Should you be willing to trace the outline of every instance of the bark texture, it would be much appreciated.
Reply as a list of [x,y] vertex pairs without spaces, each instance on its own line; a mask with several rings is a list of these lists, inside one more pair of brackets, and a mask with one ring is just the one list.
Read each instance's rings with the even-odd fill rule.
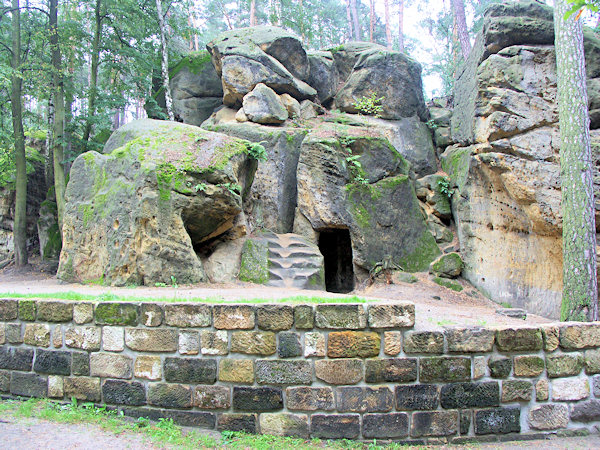
[[385,6],[385,26],[386,36],[387,46],[390,50],[392,47],[392,37],[390,23],[390,21],[389,0],[384,0]]
[[163,86],[165,94],[165,99],[167,114],[170,121],[174,121],[173,104],[169,81],[168,52],[166,38],[166,26],[162,9],[161,0],[156,0],[157,13],[160,31],[161,49],[161,67]]
[[353,27],[353,32],[354,40],[359,41],[360,39],[360,28],[358,16],[356,0],[349,0],[350,2],[350,9],[352,17]]
[[471,49],[471,44],[469,36],[468,31],[466,20],[464,4],[464,0],[452,0],[452,8],[454,16],[454,20],[455,30],[457,34],[459,42],[460,42],[461,50],[464,60],[466,61]]
[[399,50],[400,52],[404,52],[405,48],[404,39],[404,0],[399,0],[399,9],[398,13],[399,27],[398,29],[399,33],[398,40],[399,46]]
[[101,12],[102,4],[102,0],[96,0],[94,11],[95,23],[94,36],[92,44],[91,64],[90,73],[90,82],[88,102],[88,119],[84,128],[83,139],[84,152],[87,151],[87,146],[92,128],[91,118],[95,115],[95,107],[97,95],[97,84],[100,49],[100,40],[102,35],[103,21]]

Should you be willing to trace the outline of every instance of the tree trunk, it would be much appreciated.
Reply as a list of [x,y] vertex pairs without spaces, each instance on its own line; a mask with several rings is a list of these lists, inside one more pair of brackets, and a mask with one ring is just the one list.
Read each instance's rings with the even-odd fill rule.
[[359,41],[361,39],[360,34],[360,29],[358,15],[357,11],[356,0],[349,0],[350,2],[350,8],[352,17],[353,27],[354,39],[355,41]]
[[399,46],[399,50],[400,52],[404,52],[405,48],[404,37],[404,0],[399,0],[399,9],[398,13],[399,19],[399,30],[398,28],[399,34],[398,40]]
[[370,21],[369,34],[369,38],[370,42],[374,42],[374,38],[375,18],[375,0],[370,0]]
[[165,94],[165,100],[167,112],[167,115],[170,121],[174,121],[173,104],[170,87],[169,78],[168,53],[166,38],[166,27],[164,17],[162,11],[162,7],[161,0],[156,0],[157,13],[160,31],[161,53],[161,67],[163,86]]
[[90,82],[88,104],[88,115],[84,129],[82,141],[83,141],[83,152],[87,151],[87,147],[92,128],[91,118],[93,118],[95,114],[95,106],[97,95],[97,84],[100,48],[100,44],[103,22],[101,12],[102,0],[96,0],[94,11],[95,21],[94,37],[92,43],[91,65],[90,74]]
[[256,5],[255,0],[251,0],[250,11],[250,26],[255,26],[257,25],[256,20]]
[[353,28],[351,12],[350,7],[350,0],[346,0],[347,23],[348,25],[348,34],[347,41],[352,41],[353,39]]
[[385,8],[385,27],[386,35],[387,47],[392,50],[392,36],[390,22],[389,1],[390,0],[384,0]]
[[50,0],[49,9],[50,14],[49,19],[49,24],[51,56],[53,71],[53,100],[54,108],[53,141],[54,182],[57,207],[58,224],[59,230],[62,234],[62,228],[64,212],[64,205],[65,179],[63,163],[64,159],[64,128],[65,112],[64,89],[64,81],[62,76],[61,57],[58,35],[57,18],[57,10],[58,0]]
[[566,20],[563,18],[570,7],[566,0],[555,0],[554,18],[560,136],[560,156],[563,222],[563,288],[561,310],[561,320],[574,320],[587,321],[598,320],[598,300],[596,270],[595,204],[594,200],[591,151],[590,146],[588,102],[584,53],[582,23],[573,16]]
[[26,210],[27,194],[27,184],[26,161],[24,134],[22,116],[22,80],[20,76],[21,66],[20,8],[19,0],[12,0],[12,66],[13,72],[11,76],[11,105],[14,139],[14,156],[16,169],[15,196],[15,209],[13,230],[14,242],[15,263],[18,268],[28,264],[27,244]]
[[468,31],[466,20],[464,4],[464,0],[452,0],[452,12],[453,10],[455,29],[460,43],[463,59],[466,60],[470,52],[471,48],[471,44],[469,36]]

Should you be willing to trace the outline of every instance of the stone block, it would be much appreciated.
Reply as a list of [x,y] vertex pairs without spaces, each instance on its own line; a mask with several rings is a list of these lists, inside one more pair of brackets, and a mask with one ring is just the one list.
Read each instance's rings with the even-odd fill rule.
[[567,354],[546,355],[546,368],[548,377],[553,378],[578,375],[582,370],[584,363],[583,355],[576,353],[571,353]]
[[277,413],[264,413],[259,416],[261,433],[276,436],[308,438],[309,434],[308,420],[308,416],[303,414]]
[[533,384],[529,381],[517,380],[506,380],[502,382],[502,396],[501,398],[503,403],[506,403],[518,401],[529,402],[532,397]]
[[148,352],[175,352],[178,348],[178,335],[177,330],[167,329],[149,329],[127,328],[125,331],[125,343],[127,347],[135,351]]
[[552,382],[552,401],[575,401],[585,399],[589,397],[590,391],[589,384],[587,378],[566,378],[562,379],[557,379]]
[[209,327],[211,324],[211,308],[205,304],[167,304],[163,306],[164,312],[164,323],[169,326],[184,328],[187,327]]
[[407,437],[408,435],[408,414],[404,413],[390,413],[386,414],[365,414],[363,417],[363,438],[368,439],[391,439]]
[[71,370],[73,375],[88,376],[90,375],[90,368],[89,353],[85,352],[73,352],[71,356],[72,356],[72,365]]
[[456,434],[458,430],[459,415],[457,411],[428,411],[426,412],[417,412],[413,413],[410,435],[413,437],[424,437],[447,436]]
[[261,355],[263,356],[275,354],[276,352],[276,337],[273,332],[263,331],[238,331],[232,333],[231,344],[231,352],[237,353]]
[[288,305],[265,305],[256,307],[256,320],[259,329],[271,331],[278,331],[291,329],[294,323],[294,315],[293,308]]
[[475,432],[477,435],[488,434],[497,434],[520,433],[520,407],[508,407],[504,408],[496,408],[479,410],[475,412]]
[[384,354],[391,356],[397,356],[401,352],[402,348],[402,333],[399,331],[385,331],[384,334]]
[[34,349],[18,348],[3,346],[0,349],[0,369],[24,371],[31,371],[34,357]]
[[254,361],[247,359],[221,359],[219,362],[219,381],[225,382],[250,384],[254,382]]
[[312,383],[313,377],[312,365],[309,361],[301,360],[256,360],[256,379],[257,383],[262,384],[289,385],[308,385]]
[[528,416],[528,421],[531,428],[538,430],[554,430],[567,427],[569,422],[569,411],[567,405],[561,404],[544,404],[533,406],[530,410]]
[[477,356],[473,358],[473,379],[476,380],[483,378],[487,375],[487,362],[485,357],[481,356]]
[[95,310],[95,320],[96,324],[107,325],[136,326],[138,323],[139,309],[138,305],[131,303],[123,303],[103,302],[96,305]]
[[145,303],[141,305],[140,317],[140,321],[144,326],[151,327],[155,327],[159,326],[163,323],[164,317],[164,312],[160,305],[151,303]]
[[404,351],[407,353],[438,353],[440,354],[444,352],[444,337],[443,333],[436,331],[419,331],[417,332],[406,332],[404,335]]
[[4,323],[0,323],[0,345],[2,345],[6,343],[5,325]]
[[153,356],[141,355],[136,357],[134,368],[134,376],[137,378],[141,378],[151,380],[158,380],[162,379],[162,362],[160,356]]
[[14,320],[18,318],[18,301],[11,299],[0,299],[0,321],[6,322],[7,321]]
[[493,330],[485,328],[453,328],[445,331],[449,352],[464,353],[483,353],[492,351],[495,337]]
[[572,408],[570,417],[572,421],[583,422],[587,423],[599,421],[600,419],[600,400],[589,400],[587,401],[581,402],[574,404]]
[[120,352],[124,350],[124,328],[120,327],[106,326],[102,330],[102,347],[104,351]]
[[327,411],[335,409],[335,403],[333,390],[329,387],[288,387],[286,390],[286,395],[287,409],[292,410],[310,411],[323,410]]
[[439,402],[439,389],[437,385],[423,384],[417,384],[415,385],[404,385],[396,386],[395,390],[396,402],[396,410],[433,410],[437,409]]
[[321,333],[317,332],[307,332],[304,336],[305,343],[304,356],[307,357],[321,357],[325,356],[326,352],[326,344],[325,335]]
[[52,339],[51,337],[53,347],[56,348],[62,348],[63,346],[63,326],[61,325],[55,325],[52,331]]
[[73,318],[73,309],[74,305],[73,302],[53,301],[43,301],[41,300],[37,302],[37,320],[45,322],[70,322]]
[[101,393],[100,380],[99,378],[79,377],[65,377],[63,380],[64,392],[66,398],[75,398],[78,400],[93,402],[101,402]]
[[243,387],[233,386],[233,408],[237,411],[251,411],[255,412],[266,411],[275,411],[283,408],[283,393],[280,388],[268,387]]
[[10,371],[0,370],[0,392],[9,392],[10,388],[10,376],[11,372]]
[[214,328],[221,329],[252,329],[255,325],[255,312],[253,306],[245,305],[215,305],[213,308],[213,318]]
[[536,382],[535,387],[536,397],[536,401],[544,401],[548,400],[549,396],[549,384],[547,379],[541,379]]
[[444,385],[441,389],[441,404],[444,409],[454,409],[477,408],[483,407],[498,406],[500,402],[500,391],[498,382],[494,381],[493,382],[471,383],[456,383]]
[[314,438],[329,439],[357,439],[360,434],[360,416],[356,414],[313,414],[311,417],[311,435]]
[[128,379],[132,378],[133,372],[132,368],[133,364],[132,358],[124,355],[109,353],[94,353],[90,355],[90,373],[92,377]]
[[47,397],[48,382],[47,377],[31,373],[12,372],[10,384],[10,392],[12,395],[24,397],[35,397],[40,398]]
[[139,382],[129,382],[118,380],[105,380],[102,386],[102,390],[104,402],[110,404],[128,405],[133,406],[138,406],[146,404],[146,392],[143,384]]
[[96,351],[100,350],[101,340],[101,328],[92,326],[88,327],[82,326],[84,327],[68,327],[65,331],[65,343],[67,347],[80,349],[90,351]]
[[541,328],[544,342],[544,350],[547,352],[551,352],[557,349],[559,345],[560,330],[558,325],[550,324],[544,324],[539,327]]
[[76,303],[73,307],[73,322],[79,325],[81,325],[92,322],[94,317],[94,303]]
[[468,435],[469,433],[472,420],[472,411],[470,410],[462,410],[464,411],[460,411],[460,434],[463,435]]
[[67,351],[51,351],[40,349],[36,349],[36,356],[34,366],[34,371],[38,373],[57,375],[71,375],[71,353]]
[[512,368],[512,359],[510,358],[499,356],[491,356],[488,361],[488,367],[492,378],[505,378],[509,376],[511,372]]
[[243,432],[251,434],[257,434],[257,418],[256,414],[236,414],[224,413],[219,416],[217,426],[218,431],[234,431]]
[[314,328],[314,311],[312,305],[299,305],[294,307],[294,321],[296,329],[309,330]]
[[179,353],[182,355],[197,355],[200,350],[200,336],[198,332],[194,331],[181,330],[179,333]]
[[180,384],[156,383],[148,383],[148,404],[168,408],[191,408],[193,404],[192,399],[192,387]]
[[217,361],[213,359],[187,358],[181,358],[167,357],[164,362],[164,373],[165,381],[177,383],[202,384],[211,384],[215,382],[217,377]]
[[542,349],[543,345],[542,329],[535,327],[511,327],[509,328],[500,329],[496,331],[496,344],[499,350],[504,352],[523,351],[537,351]]
[[165,411],[164,415],[168,418],[172,418],[174,423],[186,427],[191,427],[209,429],[214,429],[216,422],[216,416],[214,413],[189,411]]
[[391,389],[387,387],[359,387],[350,386],[337,388],[337,410],[340,412],[358,412],[362,413],[369,412],[390,412],[394,407],[394,397]]
[[302,356],[302,345],[300,341],[300,336],[298,333],[290,332],[282,332],[278,334],[279,341],[278,344],[278,356],[281,358],[289,358],[293,357]]
[[398,328],[406,328],[413,327],[415,322],[415,304],[406,302],[408,303],[381,304],[377,305],[369,305],[368,310],[368,323],[370,327],[375,329]]
[[347,329],[352,330],[365,328],[367,323],[365,311],[362,305],[344,304],[320,304],[316,306],[315,323],[318,328],[329,329]]
[[21,323],[5,323],[5,338],[7,343],[15,344],[19,344],[23,343],[23,328]]
[[48,376],[48,398],[64,398],[64,389],[63,378],[60,376]]
[[231,393],[229,387],[221,386],[212,386],[202,385],[200,386],[196,386],[194,392],[194,406],[203,409],[229,409],[231,404]]
[[585,370],[586,374],[591,375],[600,373],[600,349],[593,349],[584,351]]
[[227,331],[214,331],[204,330],[201,332],[200,343],[201,353],[204,355],[224,355],[228,354],[228,335]]
[[350,385],[355,384],[363,379],[363,361],[359,359],[340,359],[336,360],[321,360],[315,361],[315,373],[317,378],[329,384],[338,385]]
[[536,377],[540,375],[544,370],[545,365],[544,361],[541,357],[537,356],[521,355],[523,356],[514,356],[514,376],[519,377]]
[[51,334],[49,325],[36,323],[26,323],[25,326],[25,330],[23,338],[24,343],[32,346],[41,347],[50,347],[50,342]]
[[389,359],[369,359],[365,361],[366,369],[365,379],[367,383],[398,382],[409,382],[416,381],[417,377],[417,358],[391,358]]
[[328,350],[327,355],[331,358],[351,358],[356,357],[365,358],[378,356],[380,352],[381,340],[379,333],[358,331],[342,331],[338,332],[330,332],[328,338]]
[[19,320],[24,321],[36,321],[36,314],[37,308],[35,300],[21,299],[18,303],[18,316]]
[[420,358],[420,382],[448,382],[469,381],[471,377],[471,361],[468,357],[438,357]]
[[560,347],[567,350],[576,349],[595,348],[600,346],[600,324],[596,323],[585,323],[578,322],[561,325],[560,328]]

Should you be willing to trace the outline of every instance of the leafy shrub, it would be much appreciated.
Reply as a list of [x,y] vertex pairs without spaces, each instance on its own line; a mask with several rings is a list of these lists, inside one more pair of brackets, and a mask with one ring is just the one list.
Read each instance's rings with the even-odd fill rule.
[[261,143],[247,143],[246,146],[247,150],[247,154],[253,159],[260,161],[267,161],[267,156],[265,148]]
[[379,118],[383,110],[383,105],[382,107],[381,102],[385,100],[384,96],[378,98],[376,93],[372,92],[370,96],[364,96],[358,99],[353,105],[360,113],[367,115],[372,115]]

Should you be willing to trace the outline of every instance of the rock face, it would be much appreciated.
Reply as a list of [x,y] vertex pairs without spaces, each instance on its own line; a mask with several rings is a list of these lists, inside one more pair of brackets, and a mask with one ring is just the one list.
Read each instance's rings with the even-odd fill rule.
[[[455,84],[455,106],[451,124],[452,140],[458,144],[447,148],[441,159],[442,167],[450,176],[457,189],[453,198],[453,210],[465,265],[464,276],[494,299],[554,318],[558,318],[562,286],[562,220],[560,208],[560,183],[558,118],[556,100],[556,79],[552,9],[537,2],[518,2],[493,5],[486,14],[483,31]],[[596,56],[600,49],[598,39],[586,35],[586,55],[590,85],[595,86],[600,75]],[[592,93],[590,104],[596,105],[596,96]]]
[[58,276],[65,281],[101,280],[114,285],[172,282],[172,275],[179,282],[199,282],[206,277],[193,246],[229,231],[242,209],[242,196],[249,189],[256,165],[248,159],[245,141],[186,125],[152,120],[142,120],[126,125],[113,134],[106,146],[107,155],[89,151],[75,161],[66,193],[66,208],[63,229],[64,242]]

